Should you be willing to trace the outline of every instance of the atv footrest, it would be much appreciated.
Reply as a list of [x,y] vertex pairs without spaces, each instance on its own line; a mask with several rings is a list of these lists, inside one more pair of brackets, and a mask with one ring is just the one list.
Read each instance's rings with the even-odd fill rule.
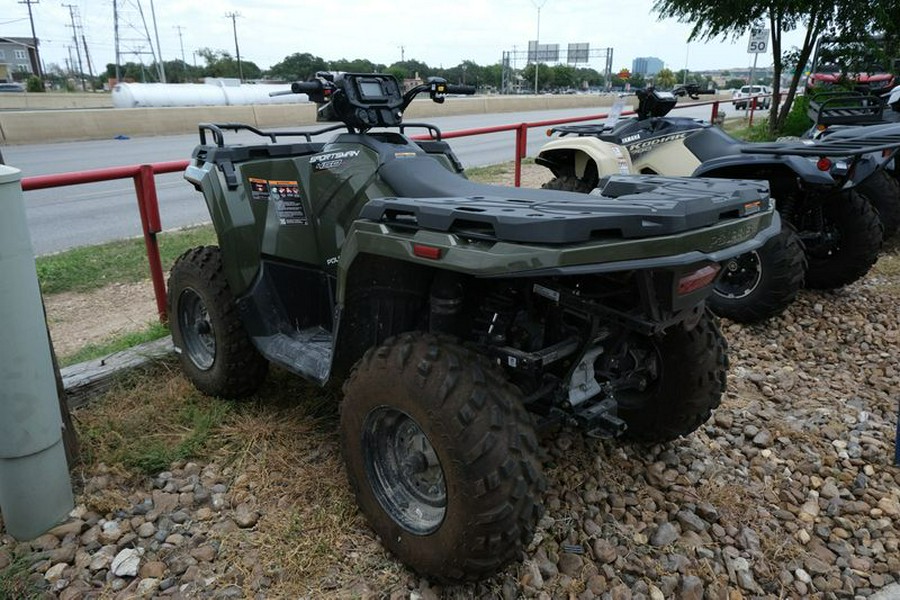
[[269,360],[278,363],[295,372],[299,372],[323,385],[327,381],[331,363],[333,344],[332,334],[320,327],[312,327],[307,329],[296,331],[290,334],[282,333],[266,336],[258,336],[253,338],[255,345]]

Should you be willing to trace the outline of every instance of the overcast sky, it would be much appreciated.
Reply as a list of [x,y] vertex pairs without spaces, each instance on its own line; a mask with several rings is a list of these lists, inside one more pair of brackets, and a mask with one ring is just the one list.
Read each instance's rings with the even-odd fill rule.
[[[537,0],[424,0],[390,3],[367,0],[257,0],[253,2],[153,0],[163,60],[181,59],[180,26],[185,60],[193,62],[192,51],[204,47],[235,52],[232,22],[225,13],[240,13],[236,21],[241,57],[266,69],[294,52],[308,52],[327,59],[364,58],[388,65],[402,58],[420,60],[431,66],[452,67],[467,59],[480,64],[498,63],[504,50],[526,50],[528,41],[536,38],[538,23]],[[687,66],[692,70],[748,66],[754,58],[746,53],[747,40],[686,44],[690,26],[670,20],[660,21],[652,11],[652,0],[544,0],[540,15],[540,43],[588,42],[591,48],[614,48],[614,69],[631,68],[635,56],[657,56],[675,71]],[[114,61],[113,0],[67,0],[76,7],[76,24],[81,20],[95,74]],[[43,0],[32,7],[44,64],[64,65],[73,39],[69,9],[55,0]],[[136,0],[119,0],[122,61],[139,61],[142,50],[144,63],[152,62]],[[15,0],[0,0],[0,36],[31,36],[26,6]],[[143,13],[155,45],[150,0],[142,0]],[[771,56],[760,54],[759,66],[771,65]],[[787,36],[788,46],[801,38],[797,33]],[[601,59],[595,58],[590,66],[602,70]]]

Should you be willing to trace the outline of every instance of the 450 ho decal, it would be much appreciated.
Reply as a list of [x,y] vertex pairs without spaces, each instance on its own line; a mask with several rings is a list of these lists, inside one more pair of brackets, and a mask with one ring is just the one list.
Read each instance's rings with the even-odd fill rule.
[[345,159],[354,158],[360,154],[360,150],[348,150],[346,151],[334,152],[316,155],[310,157],[309,162],[317,171],[339,167],[343,163]]

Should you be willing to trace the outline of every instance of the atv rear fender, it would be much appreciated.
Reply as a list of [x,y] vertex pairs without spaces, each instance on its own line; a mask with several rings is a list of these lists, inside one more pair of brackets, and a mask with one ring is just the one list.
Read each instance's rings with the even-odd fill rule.
[[[692,173],[692,177],[722,177],[736,179],[762,179],[771,181],[775,178],[798,178],[807,185],[834,186],[836,182],[829,173],[818,170],[814,162],[807,158],[795,156],[781,156],[745,154],[725,156],[706,161]],[[773,190],[773,197],[777,190]]]
[[632,160],[628,152],[618,145],[591,137],[566,137],[551,141],[543,147],[535,162],[551,170],[555,176],[571,174],[581,179],[591,180],[601,176],[616,174],[633,174]]

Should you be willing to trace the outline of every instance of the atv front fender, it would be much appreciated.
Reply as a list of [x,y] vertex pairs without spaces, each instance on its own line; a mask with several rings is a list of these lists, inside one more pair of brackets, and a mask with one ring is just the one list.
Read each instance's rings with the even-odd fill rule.
[[582,137],[567,137],[554,140],[543,146],[535,162],[550,169],[557,176],[571,174],[581,179],[593,178],[616,174],[628,175],[634,172],[629,152],[618,145],[588,136]]
[[706,161],[692,173],[692,177],[720,177],[770,180],[768,173],[777,172],[792,174],[807,184],[827,186],[832,186],[836,183],[829,173],[818,170],[813,162],[806,158],[794,156],[757,155],[751,154],[742,154],[725,156]]

